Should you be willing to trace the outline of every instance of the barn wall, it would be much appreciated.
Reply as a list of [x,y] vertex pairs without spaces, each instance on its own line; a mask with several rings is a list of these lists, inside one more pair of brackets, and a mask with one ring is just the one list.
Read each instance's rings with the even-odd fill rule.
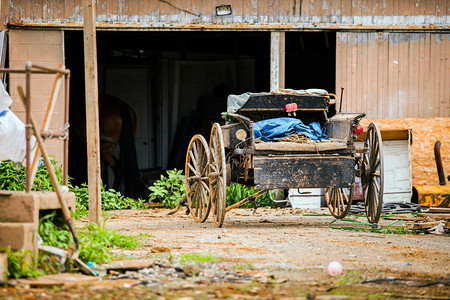
[[[447,0],[407,0],[403,1],[393,0],[378,1],[362,0],[313,0],[309,1],[297,0],[237,0],[225,2],[231,4],[233,12],[230,16],[215,16],[215,7],[224,3],[222,0],[170,0],[166,1],[158,0],[97,0],[97,22],[104,22],[99,26],[110,26],[116,23],[126,23],[138,26],[161,26],[168,23],[172,27],[182,26],[187,23],[197,23],[188,25],[193,28],[210,23],[219,24],[241,24],[240,28],[257,26],[267,23],[269,27],[277,24],[287,28],[296,27],[295,23],[311,28],[334,25],[356,27],[360,28],[366,26],[398,27],[415,25],[420,26],[425,25],[432,29],[444,26],[448,28],[450,5]],[[43,22],[71,26],[81,23],[83,18],[82,8],[83,0],[51,0],[35,1],[9,0],[9,19],[14,24],[19,25]]]
[[[25,62],[30,61],[34,64],[46,67],[55,68],[64,63],[63,43],[63,31],[14,30],[10,30],[10,37],[9,49],[10,57],[10,68],[15,69],[25,69]],[[31,112],[39,128],[44,120],[47,104],[49,100],[55,79],[55,75],[51,74],[31,74]],[[9,91],[13,101],[11,109],[23,122],[25,119],[25,110],[18,95],[17,87],[22,86],[25,90],[25,74],[11,74]],[[62,85],[59,93],[50,128],[56,131],[64,127],[64,85]],[[55,159],[59,162],[62,162],[63,154],[62,142],[57,139],[50,139],[46,141],[47,150],[51,155],[55,155]]]
[[450,117],[450,90],[449,86],[450,78],[450,34],[410,33],[401,33],[351,32],[338,32],[337,37],[336,68],[336,88],[345,87],[343,106],[343,111],[354,112],[366,112],[368,117],[375,118]]

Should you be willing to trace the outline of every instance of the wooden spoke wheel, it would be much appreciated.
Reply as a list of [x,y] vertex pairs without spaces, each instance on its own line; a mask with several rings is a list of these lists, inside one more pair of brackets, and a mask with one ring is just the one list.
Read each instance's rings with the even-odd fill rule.
[[325,200],[330,212],[335,218],[340,219],[344,218],[348,213],[351,206],[353,194],[353,185],[349,188],[337,188],[339,187],[325,188],[324,190]]
[[226,202],[226,175],[225,152],[221,127],[218,123],[214,123],[211,131],[210,142],[209,170],[211,198],[213,215],[216,226],[221,227],[223,224],[225,216]]
[[209,187],[208,167],[209,155],[209,148],[204,137],[200,135],[195,135],[191,140],[188,147],[186,158],[185,167],[186,197],[191,216],[193,217],[196,222],[204,222],[207,218],[209,214],[211,206]]
[[375,123],[371,123],[368,128],[365,145],[368,149],[367,153],[363,153],[360,169],[361,173],[361,179],[363,191],[365,198],[365,208],[368,221],[373,224],[377,224],[380,218],[383,201],[383,197],[384,177],[383,179],[384,169],[383,154],[381,134],[379,128]]

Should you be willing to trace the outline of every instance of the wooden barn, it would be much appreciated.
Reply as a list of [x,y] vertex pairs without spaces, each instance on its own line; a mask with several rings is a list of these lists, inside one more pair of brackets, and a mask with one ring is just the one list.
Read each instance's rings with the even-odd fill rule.
[[[139,166],[143,173],[158,169],[183,168],[186,145],[193,134],[199,132],[208,135],[212,122],[220,121],[220,112],[226,111],[226,95],[233,93],[268,91],[275,88],[322,88],[339,95],[344,86],[343,111],[367,113],[366,125],[374,118],[385,129],[412,129],[413,143],[411,147],[413,184],[438,184],[432,146],[437,139],[441,141],[445,173],[450,175],[450,3],[446,0],[309,0],[232,0],[228,1],[206,0],[97,0],[96,4],[97,46],[99,92],[111,94],[129,103],[136,110],[138,120],[137,143]],[[83,0],[43,0],[37,1],[9,0],[1,2],[1,22],[6,34],[2,61],[10,68],[23,68],[26,61],[52,67],[62,64],[71,70],[71,123],[79,117],[72,108],[84,102]],[[32,112],[41,119],[45,101],[49,98],[53,78],[35,74],[32,86],[33,97]],[[13,99],[19,99],[15,87],[24,82],[23,76],[15,74],[8,78],[8,87]],[[52,126],[61,129],[64,109],[61,102],[57,107]],[[51,152],[60,158],[63,150],[58,142],[51,142]],[[80,153],[72,151],[70,161],[78,165],[83,161]],[[23,109],[17,100],[12,107],[23,118]]]

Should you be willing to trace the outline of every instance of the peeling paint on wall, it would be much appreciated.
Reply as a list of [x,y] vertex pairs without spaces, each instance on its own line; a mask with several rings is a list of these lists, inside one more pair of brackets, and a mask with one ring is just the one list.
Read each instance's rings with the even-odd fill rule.
[[[157,24],[163,23],[167,26],[181,26],[195,23],[234,24],[249,25],[275,25],[286,24],[293,25],[299,28],[302,26],[307,27],[335,25],[339,27],[358,26],[371,26],[385,28],[415,26],[428,26],[422,29],[428,29],[432,25],[444,29],[449,29],[449,18],[450,4],[437,0],[418,1],[410,0],[389,2],[344,0],[340,1],[327,0],[315,1],[281,0],[252,0],[250,4],[245,1],[232,1],[232,15],[220,17],[216,16],[214,9],[216,5],[221,5],[223,1],[194,1],[190,2],[166,0],[142,0],[138,1],[114,0],[103,0],[97,2],[97,21],[112,24],[133,24],[137,27],[153,27]],[[71,26],[73,22],[82,22],[83,18],[79,0],[69,0],[62,2],[58,0],[46,0],[39,2],[32,2],[16,0],[9,0],[9,18],[12,24],[21,24],[50,23]],[[64,7],[63,11],[58,7]]]

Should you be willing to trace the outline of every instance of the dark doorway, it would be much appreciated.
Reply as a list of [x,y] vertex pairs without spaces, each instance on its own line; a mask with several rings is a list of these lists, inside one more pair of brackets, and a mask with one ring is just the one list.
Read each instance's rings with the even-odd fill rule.
[[[97,33],[97,50],[99,77],[99,92],[111,94],[125,101],[136,111],[138,122],[136,145],[138,150],[139,166],[143,173],[155,173],[158,178],[161,170],[175,168],[184,169],[185,152],[190,138],[198,132],[208,138],[211,126],[215,122],[222,122],[221,113],[226,111],[227,95],[248,92],[267,92],[270,88],[270,32],[160,32],[102,31]],[[320,88],[335,92],[335,52],[336,34],[332,32],[286,32],[286,88],[299,89]],[[83,112],[79,107],[84,107],[84,80],[83,35],[82,31],[65,31],[66,66],[71,70],[71,121],[80,117]],[[70,174],[76,184],[86,181],[86,150],[80,148],[75,139],[71,138],[70,153]]]
[[[128,103],[136,112],[138,119],[137,139],[136,140],[140,170],[144,173],[173,168],[183,169],[186,149],[190,139],[194,134],[199,133],[208,138],[211,126],[215,122],[222,122],[221,113],[226,111],[227,95],[249,92],[269,91],[270,45],[270,33],[265,32],[97,32],[97,49],[99,80],[99,92],[111,94]],[[80,118],[80,107],[84,107],[84,72],[82,31],[66,31],[65,36],[66,65],[71,71],[71,119]],[[80,149],[79,143],[71,139],[70,163],[70,174],[77,183],[86,182],[86,149]]]

